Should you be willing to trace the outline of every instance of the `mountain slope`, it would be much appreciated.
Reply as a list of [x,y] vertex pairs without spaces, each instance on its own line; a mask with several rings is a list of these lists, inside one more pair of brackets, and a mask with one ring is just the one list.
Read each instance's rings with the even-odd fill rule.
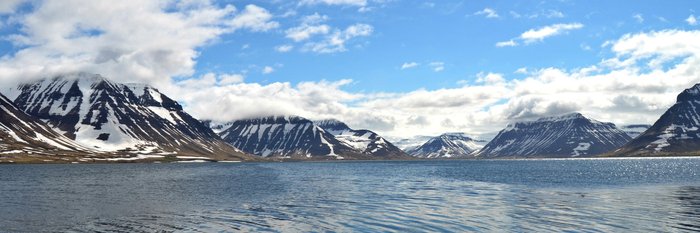
[[316,125],[311,121],[302,117],[292,116],[272,116],[258,118],[239,120],[230,123],[228,128],[220,132],[220,136],[228,143],[248,153],[266,157],[283,157],[299,159],[357,159],[367,157],[350,146],[337,140],[334,136]]
[[327,120],[315,121],[314,123],[325,130],[325,131],[334,135],[336,139],[350,146],[364,154],[371,155],[377,157],[394,157],[407,156],[407,154],[387,140],[370,130],[356,130],[352,129],[342,122],[334,119]]
[[36,155],[47,155],[55,157],[68,154],[86,154],[91,151],[86,148],[81,146],[70,139],[56,132],[44,123],[37,119],[26,114],[15,106],[12,102],[3,95],[0,94],[0,158],[6,155],[15,154],[27,156]]
[[465,157],[470,155],[482,147],[473,139],[462,133],[446,133],[430,139],[422,145],[407,152],[412,156],[422,158],[442,158]]
[[246,159],[251,158],[222,141],[213,131],[185,112],[179,104],[154,88],[141,84],[119,84],[98,75],[80,73],[80,74],[61,76],[19,86],[15,104],[26,112],[45,121],[56,130],[83,145],[102,151],[125,151],[137,153],[169,153],[183,155],[200,155],[218,159]]
[[700,155],[700,83],[678,94],[676,103],[665,112],[651,127],[636,138],[612,154],[615,156],[640,156],[663,155]]
[[490,142],[478,152],[477,156],[482,157],[568,157],[591,156],[607,152],[615,149],[631,140],[626,133],[616,128],[614,124],[599,122],[585,117],[578,113],[574,113],[561,116],[542,118],[535,121],[521,122],[510,124],[503,130]]

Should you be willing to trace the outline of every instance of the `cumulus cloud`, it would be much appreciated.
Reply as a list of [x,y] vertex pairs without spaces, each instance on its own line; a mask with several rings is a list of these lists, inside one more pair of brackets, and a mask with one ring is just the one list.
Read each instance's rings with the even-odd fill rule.
[[473,14],[476,15],[483,15],[487,18],[499,18],[499,16],[496,11],[490,8],[485,8],[482,10],[478,11]]
[[121,81],[155,83],[169,83],[172,76],[192,76],[198,54],[197,49],[217,39],[224,34],[243,30],[259,32],[266,31],[278,27],[278,23],[271,20],[272,16],[266,9],[253,5],[248,5],[239,10],[233,5],[222,6],[206,1],[148,1],[135,4],[129,1],[118,1],[107,4],[97,1],[65,0],[67,1],[44,1],[32,2],[34,10],[13,15],[20,27],[20,33],[6,37],[21,49],[14,54],[4,57],[0,61],[0,76],[4,82],[20,79],[34,78],[70,72],[85,72],[98,73]]
[[644,16],[643,18],[642,14],[636,14],[632,16],[634,17],[633,18],[639,23],[643,23],[644,21]]
[[401,67],[402,70],[412,68],[417,67],[419,64],[415,62],[405,62],[407,63],[403,63]]

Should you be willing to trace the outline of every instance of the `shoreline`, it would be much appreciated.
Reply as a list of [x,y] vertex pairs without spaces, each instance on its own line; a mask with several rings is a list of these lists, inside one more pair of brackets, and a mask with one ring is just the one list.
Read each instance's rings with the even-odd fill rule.
[[447,158],[433,159],[417,158],[377,159],[373,160],[361,159],[354,160],[350,159],[345,159],[341,160],[337,159],[293,159],[261,158],[258,160],[245,161],[237,160],[217,160],[203,157],[189,156],[181,156],[184,158],[147,158],[139,159],[135,157],[105,158],[80,158],[73,160],[69,160],[62,158],[55,160],[46,160],[45,158],[27,159],[27,158],[0,160],[0,165],[23,164],[136,164],[134,163],[143,164],[190,163],[330,163],[377,162],[408,162],[423,161],[427,162],[434,161],[538,161],[589,160],[631,160],[654,159],[700,159],[700,156],[677,155],[679,156],[670,155],[672,156],[645,156],[623,157],[586,157],[564,158],[549,158],[537,157],[519,158],[515,157],[493,158]]

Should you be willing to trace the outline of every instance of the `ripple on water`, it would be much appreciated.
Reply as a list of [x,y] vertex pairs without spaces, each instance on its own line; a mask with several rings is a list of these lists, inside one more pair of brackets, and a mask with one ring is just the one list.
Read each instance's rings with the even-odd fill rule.
[[[10,166],[0,169],[0,196],[0,228],[10,231],[127,232],[228,232],[232,231],[275,232],[280,231],[303,232],[313,231],[406,232],[524,231],[541,232],[579,231],[594,232],[700,231],[700,178],[687,171],[699,168],[699,160],[689,159],[661,164],[664,160],[583,160],[575,162],[558,160],[546,161],[465,161],[366,163],[324,163],[201,165],[115,165],[54,167],[36,166]],[[608,179],[614,172],[616,179]]]

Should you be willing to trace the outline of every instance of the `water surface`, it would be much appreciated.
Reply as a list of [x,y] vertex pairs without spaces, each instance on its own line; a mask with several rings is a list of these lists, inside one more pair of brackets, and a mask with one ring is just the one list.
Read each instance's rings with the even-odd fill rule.
[[396,231],[404,232],[447,231],[519,231],[546,232],[550,231],[621,232],[660,231],[669,232],[700,231],[700,158],[667,158],[663,159],[619,159],[464,161],[361,162],[273,163],[133,164],[9,165],[0,166],[0,230],[12,232],[136,232],[171,231],[180,232],[277,231],[352,231],[359,232]]

